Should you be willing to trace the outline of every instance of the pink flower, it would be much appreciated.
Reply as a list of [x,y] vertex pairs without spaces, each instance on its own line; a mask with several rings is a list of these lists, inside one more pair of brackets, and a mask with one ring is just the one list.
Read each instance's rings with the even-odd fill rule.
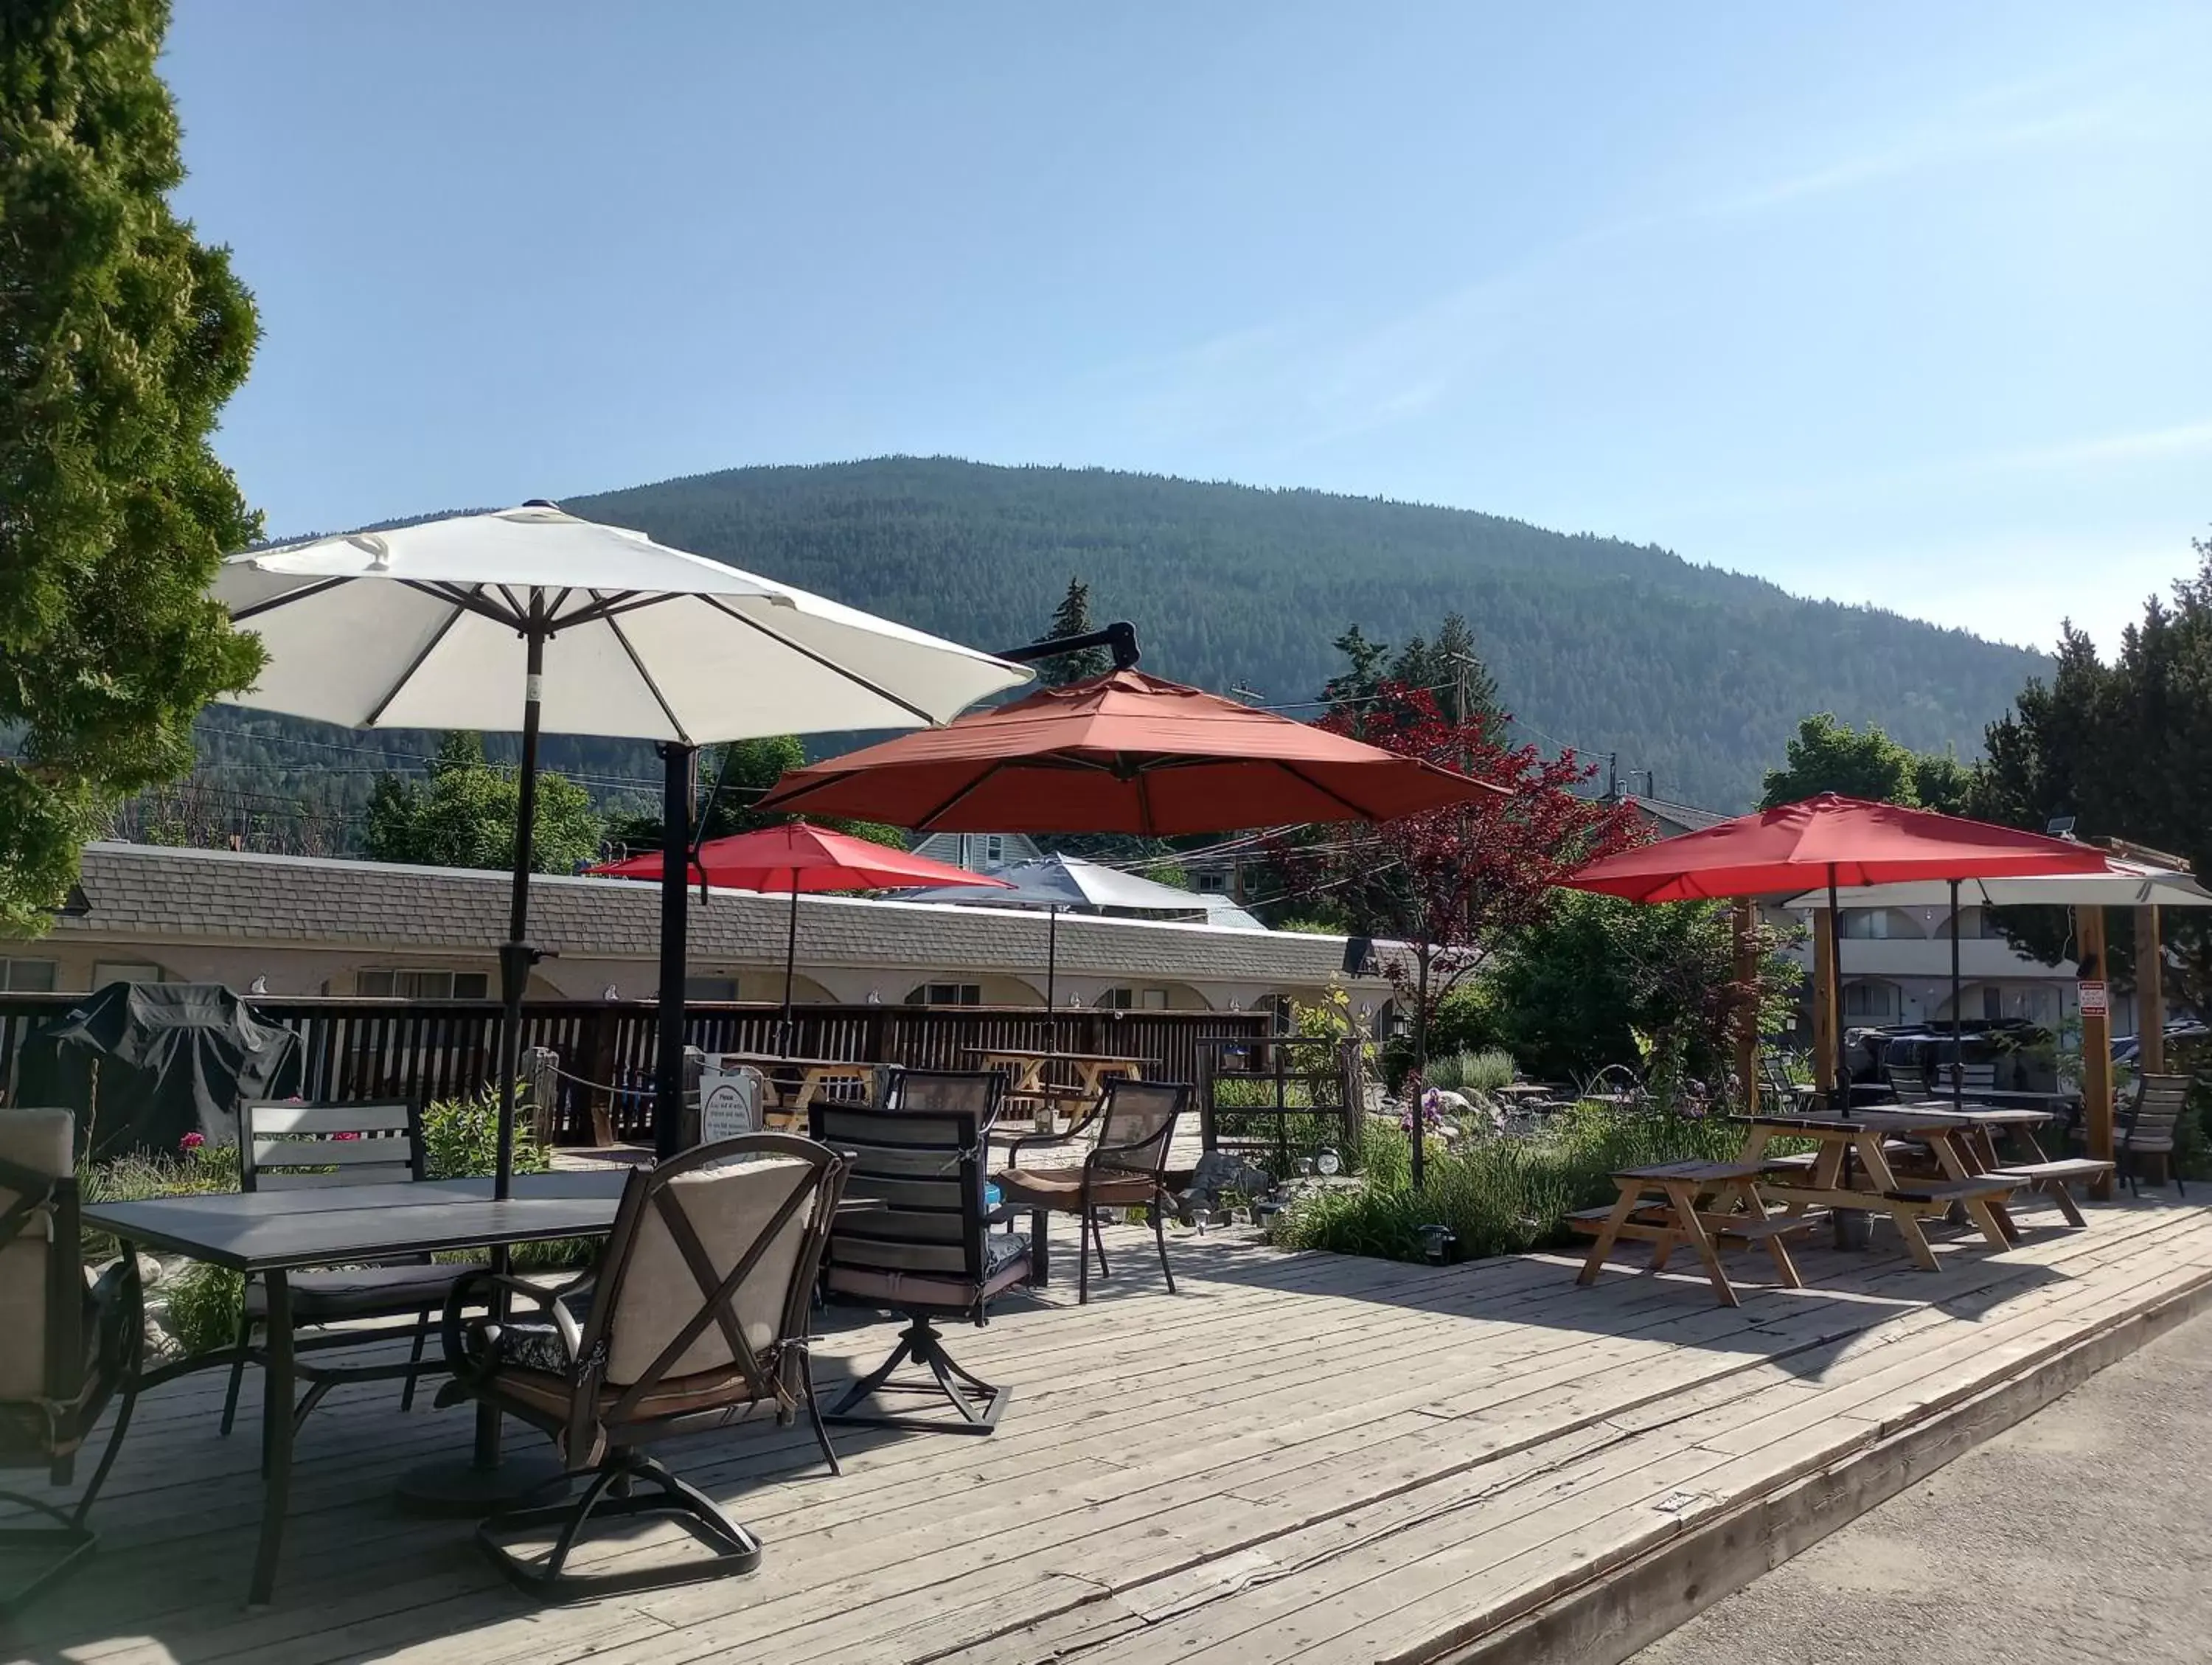
[[334,1139],[342,1141],[358,1140],[362,1136],[358,1131],[343,1131],[335,1133],[332,1136]]
[[204,1145],[205,1141],[203,1134],[196,1131],[185,1133],[179,1140],[179,1150],[187,1152],[199,1149]]

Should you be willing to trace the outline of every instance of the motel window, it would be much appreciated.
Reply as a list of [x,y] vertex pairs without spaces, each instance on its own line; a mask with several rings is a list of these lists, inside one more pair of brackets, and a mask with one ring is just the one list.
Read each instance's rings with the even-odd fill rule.
[[984,859],[987,866],[996,866],[1004,862],[1004,839],[1002,835],[992,834],[984,836]]
[[45,959],[0,959],[0,987],[7,992],[44,993],[53,991],[56,986],[57,962]]
[[488,974],[430,969],[392,969],[361,971],[356,977],[357,994],[363,998],[418,1000],[453,999],[480,1000],[489,996]]
[[116,982],[137,983],[157,983],[164,980],[162,969],[156,964],[140,963],[96,963],[94,972],[93,987],[98,990]]
[[1902,1005],[1899,992],[1894,985],[1876,981],[1846,982],[1844,991],[1844,1014],[1846,1018],[1871,1023],[1893,1023],[1898,1020]]
[[1225,895],[1228,890],[1228,874],[1221,870],[1200,870],[1192,876],[1197,892],[1203,895]]
[[1097,1009],[1165,1011],[1169,1006],[1169,992],[1164,988],[1154,987],[1138,989],[1124,987],[1108,988],[1100,995],[1095,1004]]
[[964,982],[928,982],[916,987],[905,995],[904,1005],[921,1006],[979,1006],[982,1003],[981,984]]

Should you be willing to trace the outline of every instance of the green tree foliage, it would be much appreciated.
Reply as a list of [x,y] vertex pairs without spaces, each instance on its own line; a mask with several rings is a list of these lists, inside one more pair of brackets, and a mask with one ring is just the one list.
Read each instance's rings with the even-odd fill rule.
[[[1727,904],[1696,902],[1650,906],[1585,892],[1561,892],[1551,911],[1521,933],[1483,986],[1483,1009],[1497,1042],[1508,1048],[1526,1069],[1549,1079],[1582,1078],[1608,1064],[1637,1062],[1639,1034],[1679,1053],[1692,1076],[1714,1081],[1729,1068],[1733,1018],[1747,991],[1736,978],[1732,911]],[[1784,1024],[1802,974],[1772,928],[1761,927],[1759,987],[1763,1034]]]
[[[797,736],[783,735],[742,740],[705,750],[701,755],[698,777],[707,807],[693,833],[699,841],[731,836],[799,819],[789,814],[761,811],[755,805],[783,775],[807,762],[806,750]],[[659,849],[664,823],[659,814],[642,810],[611,817],[606,829],[609,840],[632,852]],[[900,830],[878,823],[817,818],[814,824],[903,850],[907,839]]]
[[1332,714],[1340,714],[1347,720],[1349,732],[1360,734],[1364,708],[1376,699],[1389,671],[1389,649],[1387,644],[1367,640],[1359,623],[1352,623],[1331,645],[1346,664],[1322,684],[1322,695]]
[[1662,550],[1584,535],[1567,536],[1490,515],[1301,491],[1274,491],[1097,471],[989,467],[942,459],[891,458],[846,465],[734,471],[568,501],[568,507],[981,647],[1025,640],[1060,598],[1073,563],[1100,592],[1126,599],[1151,671],[1212,689],[1317,690],[1338,668],[1331,638],[1352,617],[1382,640],[1404,643],[1455,611],[1475,622],[1504,704],[1537,729],[1514,738],[1619,753],[1622,768],[1654,770],[1658,794],[1723,811],[1747,809],[1804,712],[1829,709],[1853,724],[1877,723],[1905,746],[1972,757],[1986,725],[2047,659],[1873,610],[1795,599],[1765,581],[1690,564]]
[[[1036,664],[1039,682],[1049,686],[1063,686],[1103,676],[1111,668],[1112,659],[1105,648],[1092,647],[1053,656]],[[1090,605],[1090,586],[1077,577],[1073,577],[1042,639],[1045,641],[1076,638],[1090,634],[1100,628],[1092,619]]]
[[[1970,811],[1986,818],[2040,831],[2055,816],[2074,816],[2077,837],[2122,840],[2179,856],[2201,877],[2212,872],[2212,541],[2198,540],[2197,572],[2174,586],[2171,604],[2153,597],[2140,623],[2130,626],[2112,661],[2101,660],[2088,637],[2069,626],[2063,635],[2053,676],[2030,681],[2010,712],[1988,727],[1988,761],[1974,780]],[[2191,909],[2164,911],[2162,930],[2175,973],[2167,989],[2203,1017],[2212,1017],[2212,936]],[[2005,909],[1997,922],[2015,944],[2054,963],[2073,951],[2065,915],[2057,910]],[[2135,949],[2124,933],[2114,932],[2106,974],[2124,985],[2131,981]]]
[[161,0],[12,0],[0,9],[0,722],[17,733],[16,757],[0,766],[0,925],[40,930],[75,878],[79,848],[119,798],[183,772],[192,763],[191,717],[212,696],[250,685],[262,664],[259,652],[204,594],[222,552],[251,541],[259,526],[208,443],[222,405],[245,377],[258,334],[253,307],[222,251],[202,246],[167,201],[183,177],[174,110],[155,70],[168,15]]
[[[520,809],[518,770],[487,763],[481,738],[471,732],[447,734],[423,782],[387,774],[378,780],[369,806],[365,853],[373,860],[442,866],[512,870]],[[532,866],[539,872],[568,872],[597,858],[605,830],[587,793],[557,773],[541,770],[537,781]]]
[[1462,613],[1448,613],[1432,643],[1416,634],[1400,650],[1390,668],[1389,679],[1409,687],[1431,690],[1446,721],[1455,723],[1472,719],[1487,724],[1501,721],[1506,717],[1496,681],[1480,657],[1473,630]]
[[1766,772],[1759,808],[1772,808],[1825,793],[1960,814],[1965,810],[1972,775],[1954,754],[1918,754],[1893,739],[1876,724],[1857,731],[1827,712],[1804,718],[1787,748],[1785,765]]

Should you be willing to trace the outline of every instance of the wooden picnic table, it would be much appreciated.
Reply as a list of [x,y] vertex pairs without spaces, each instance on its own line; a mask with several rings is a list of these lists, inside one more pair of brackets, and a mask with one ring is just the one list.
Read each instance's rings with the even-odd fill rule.
[[719,1054],[725,1062],[745,1066],[760,1071],[768,1086],[776,1094],[775,1111],[787,1122],[803,1118],[811,1103],[830,1081],[865,1079],[878,1066],[865,1061],[786,1056],[774,1054],[738,1052]]
[[[975,1048],[968,1054],[986,1069],[1006,1069],[1012,1075],[1006,1096],[1009,1103],[1018,1101],[1036,1109],[1043,1132],[1054,1131],[1049,1123],[1057,1105],[1095,1103],[1103,1094],[1106,1082],[1112,1079],[1141,1079],[1144,1069],[1153,1060],[1121,1054],[1091,1054],[1023,1048]],[[1046,1080],[1046,1070],[1056,1064],[1071,1066],[1078,1078],[1071,1086]]]
[[[1923,1270],[1941,1270],[1920,1222],[1960,1205],[1991,1246],[2001,1250],[2018,1242],[2018,1235],[2004,1202],[2021,1182],[1989,1172],[1968,1145],[1972,1127],[1947,1114],[1864,1109],[1846,1117],[1804,1115],[1761,1115],[1747,1119],[1749,1132],[1738,1161],[1762,1164],[1767,1193],[1796,1214],[1814,1207],[1886,1214],[1893,1220],[1914,1263]],[[1899,1176],[1884,1146],[1892,1138],[1911,1139],[1925,1144],[1942,1172],[1939,1180]],[[1815,1140],[1811,1159],[1765,1158],[1766,1147],[1778,1136]]]
[[[1911,1115],[1943,1117],[1963,1124],[1970,1131],[1963,1144],[1967,1158],[1977,1164],[1976,1172],[2005,1176],[2049,1198],[2057,1205],[2069,1226],[2080,1229],[2087,1224],[2068,1187],[2074,1182],[2092,1182],[2113,1171],[2115,1164],[2086,1158],[2050,1158],[2036,1137],[2036,1129],[2059,1119],[2056,1111],[2009,1106],[1978,1105],[1952,1110],[1945,1100],[1921,1101],[1906,1107]],[[2020,1153],[2008,1158],[1998,1148],[2000,1138],[2008,1136]]]
[[1784,1240],[1789,1234],[1810,1229],[1814,1221],[1801,1215],[1771,1215],[1759,1187],[1766,1168],[1761,1161],[1711,1162],[1687,1160],[1620,1171],[1612,1176],[1620,1191],[1615,1205],[1573,1216],[1577,1229],[1595,1229],[1596,1237],[1577,1281],[1585,1286],[1595,1281],[1617,1241],[1625,1237],[1654,1244],[1650,1271],[1660,1272],[1678,1243],[1688,1243],[1698,1255],[1721,1305],[1740,1304],[1718,1258],[1723,1243],[1766,1249],[1785,1287],[1803,1286]]

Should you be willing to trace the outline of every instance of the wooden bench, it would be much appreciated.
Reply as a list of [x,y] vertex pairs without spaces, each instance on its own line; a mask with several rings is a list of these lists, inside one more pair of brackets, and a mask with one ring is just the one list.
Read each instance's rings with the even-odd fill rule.
[[2055,1202],[2070,1227],[2082,1227],[2086,1221],[2068,1188],[2071,1182],[2094,1182],[2115,1172],[2116,1163],[2084,1158],[2068,1158],[2027,1164],[2009,1164],[1993,1170],[1990,1176],[2012,1181],[2036,1194],[2046,1195]]
[[1620,1195],[1609,1207],[1579,1211],[1569,1217],[1570,1228],[1594,1235],[1594,1241],[1577,1282],[1584,1286],[1595,1281],[1615,1243],[1623,1237],[1654,1244],[1650,1271],[1661,1272],[1676,1245],[1687,1242],[1697,1252],[1720,1303],[1729,1307],[1740,1303],[1719,1261],[1719,1247],[1765,1246],[1786,1287],[1803,1286],[1784,1238],[1814,1224],[1808,1217],[1770,1215],[1755,1184],[1768,1165],[1762,1161],[1711,1162],[1690,1160],[1616,1172],[1613,1176]]

